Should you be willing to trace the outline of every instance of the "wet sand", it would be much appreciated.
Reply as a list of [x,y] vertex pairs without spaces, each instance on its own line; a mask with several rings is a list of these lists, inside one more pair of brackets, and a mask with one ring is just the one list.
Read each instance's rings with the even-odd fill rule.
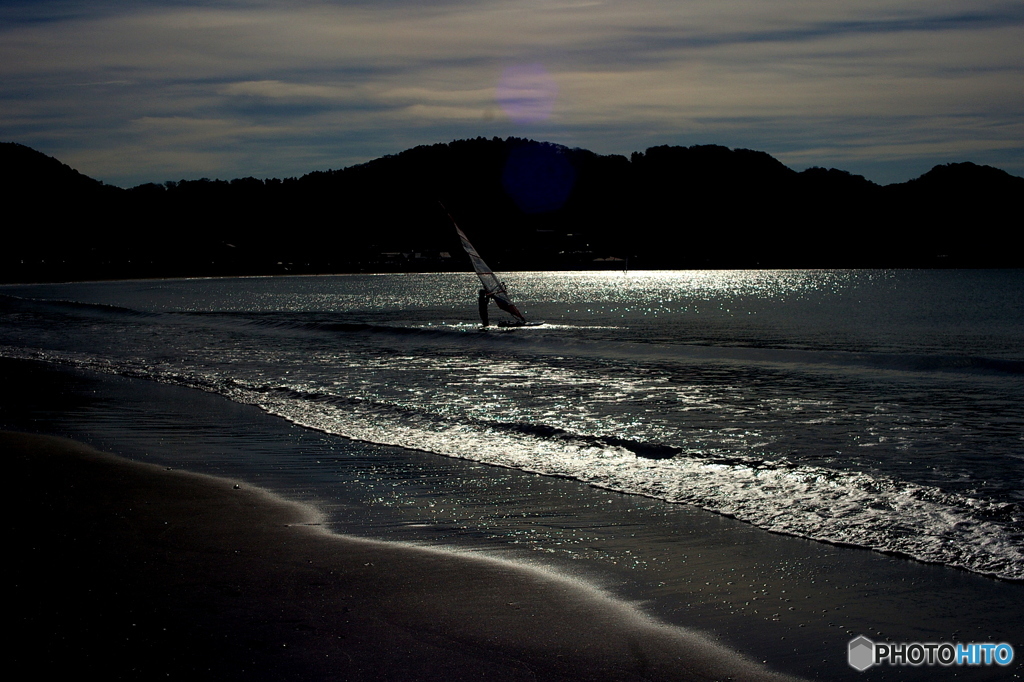
[[2,432],[0,448],[13,473],[13,541],[16,635],[11,647],[17,667],[52,676],[94,672],[108,679],[427,680],[589,679],[616,680],[780,679],[739,656],[684,629],[661,625],[588,585],[510,562],[328,534],[315,511],[242,483],[125,460],[67,439]]
[[[187,470],[247,481],[230,499],[267,487],[291,500],[310,500],[352,547],[368,545],[350,536],[421,543],[489,553],[582,576],[666,622],[707,633],[771,668],[814,679],[862,679],[846,662],[846,642],[861,633],[879,641],[1019,642],[1024,585],[987,579],[961,571],[774,534],[701,510],[595,489],[578,483],[394,448],[377,447],[302,429],[250,407],[193,389],[78,370],[48,363],[0,358],[0,429],[67,436],[136,461]],[[461,566],[440,561],[453,556],[371,542],[390,551],[399,570],[344,576],[354,586],[345,593],[332,570],[256,541],[243,547],[211,541],[207,549],[169,548],[158,550],[166,565],[136,552],[141,543],[116,541],[114,530],[139,526],[123,509],[151,508],[125,497],[124,471],[99,480],[92,496],[65,469],[36,462],[39,472],[12,477],[19,633],[11,648],[19,661],[64,673],[96,669],[111,678],[346,679],[521,678],[631,679],[642,669],[685,679],[709,652],[696,643],[697,658],[675,663],[670,652],[694,639],[667,641],[632,613],[575,583],[554,582],[592,606],[565,607],[542,625],[536,609],[559,603],[535,570],[485,561],[501,586],[515,575],[515,595],[489,609],[461,605],[465,596],[485,593]],[[876,667],[868,673],[876,680],[1020,679],[1024,670],[1016,659],[1011,667]],[[391,579],[413,562],[449,595],[409,592],[427,577]],[[291,528],[310,532],[308,508],[266,499],[292,510]],[[155,519],[160,538],[173,537],[194,526]],[[631,638],[664,653],[625,655]],[[501,618],[529,615],[527,627],[514,628]],[[612,629],[585,630],[603,618],[615,621]],[[340,540],[315,533],[318,542],[338,549]],[[84,512],[109,497],[105,515]],[[354,569],[377,560],[352,557]],[[416,612],[433,598],[435,611]],[[609,631],[614,653],[604,655]],[[350,664],[337,673],[340,656]],[[246,507],[244,518],[260,517]]]

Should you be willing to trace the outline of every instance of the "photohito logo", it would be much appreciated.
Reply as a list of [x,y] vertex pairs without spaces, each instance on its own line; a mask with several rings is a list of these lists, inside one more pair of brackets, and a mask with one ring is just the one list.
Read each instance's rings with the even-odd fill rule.
[[848,664],[858,671],[863,671],[874,665],[879,665],[885,662],[891,665],[940,665],[944,666],[957,665],[995,665],[1005,666],[1013,662],[1014,652],[1012,646],[1006,643],[984,643],[956,644],[947,642],[939,643],[876,643],[862,635],[850,641],[848,645]]

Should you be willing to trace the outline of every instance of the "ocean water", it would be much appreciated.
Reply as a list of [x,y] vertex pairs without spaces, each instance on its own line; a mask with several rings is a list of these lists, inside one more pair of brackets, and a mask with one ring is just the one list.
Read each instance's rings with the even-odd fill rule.
[[0,357],[43,360],[58,365],[196,388],[253,406],[307,428],[367,443],[395,446],[587,483],[591,486],[709,510],[775,533],[873,550],[1002,579],[1024,580],[1024,271],[716,271],[708,272],[635,272],[509,273],[505,279],[513,298],[538,327],[480,329],[476,314],[476,279],[471,273],[180,280],[0,286]]

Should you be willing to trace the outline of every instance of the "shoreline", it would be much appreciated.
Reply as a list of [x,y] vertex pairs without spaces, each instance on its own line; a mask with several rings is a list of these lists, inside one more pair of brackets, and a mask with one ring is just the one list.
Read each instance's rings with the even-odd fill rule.
[[[466,559],[481,560],[480,550],[493,557],[512,557],[519,572],[576,576],[618,598],[618,604],[642,604],[644,612],[688,632],[710,633],[713,639],[777,671],[804,677],[855,680],[862,676],[846,664],[846,643],[859,634],[877,641],[1014,641],[1024,617],[1017,608],[1024,586],[871,552],[773,534],[701,509],[602,490],[571,481],[394,448],[372,446],[302,428],[250,406],[190,388],[60,366],[34,360],[0,359],[0,376],[7,390],[0,394],[0,429],[66,437],[132,461],[239,481],[242,489],[262,489],[322,512],[327,527],[346,538],[368,538],[395,547],[443,548]],[[77,645],[78,635],[45,636],[72,651],[52,653],[51,660],[84,658],[86,650],[108,647],[110,637],[93,636],[91,645]],[[881,666],[871,672],[877,679],[934,680],[934,668]],[[43,527],[61,528],[61,516],[52,511],[38,515],[48,526],[21,520],[22,547],[34,546]],[[1010,670],[958,669],[963,679],[1021,678],[1019,663]],[[216,575],[204,588],[212,603],[242,589]],[[181,640],[174,646],[201,659],[207,643]],[[65,551],[36,573],[45,575],[67,562]],[[264,679],[292,679],[283,663]],[[436,582],[450,583],[462,574],[446,570]],[[266,648],[267,637],[257,632],[246,639]],[[418,668],[404,670],[402,678],[424,679]],[[41,594],[61,585],[53,580],[40,582]],[[234,668],[210,677],[243,676]],[[82,594],[90,588],[85,578],[75,578]],[[210,616],[210,608],[199,600],[197,613]],[[122,639],[133,633],[108,627]],[[24,602],[34,609],[38,598],[30,595]],[[554,671],[544,673],[548,679],[565,679]],[[353,675],[335,679],[378,679]],[[192,627],[195,617],[177,621]],[[244,666],[252,680],[252,660]],[[31,499],[32,489],[17,492]]]
[[103,671],[107,677],[197,676],[221,679],[609,679],[793,679],[772,673],[699,635],[654,621],[598,589],[552,573],[502,560],[335,535],[323,529],[316,511],[247,484],[126,460],[59,437],[0,432],[0,443],[19,481],[15,504],[29,523],[15,524],[16,602],[22,604],[15,655],[57,672]]

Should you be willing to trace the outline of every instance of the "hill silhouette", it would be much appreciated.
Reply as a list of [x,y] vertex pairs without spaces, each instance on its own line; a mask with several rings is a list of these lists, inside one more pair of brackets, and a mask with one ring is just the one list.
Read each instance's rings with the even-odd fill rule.
[[627,267],[632,269],[788,267],[1021,267],[1023,258],[1001,242],[1002,225],[1024,197],[1024,179],[995,168],[967,163],[942,164],[910,182],[881,186],[837,168],[794,171],[765,152],[712,145],[653,147],[625,158],[519,138],[477,138],[414,148],[355,166],[284,179],[184,180],[124,189],[107,186],[23,145],[0,142],[0,175],[9,210],[24,205],[28,218],[11,220],[1,261],[3,281],[46,281],[108,278],[379,271],[467,270],[469,266],[439,201],[443,202],[494,268],[503,270]]

